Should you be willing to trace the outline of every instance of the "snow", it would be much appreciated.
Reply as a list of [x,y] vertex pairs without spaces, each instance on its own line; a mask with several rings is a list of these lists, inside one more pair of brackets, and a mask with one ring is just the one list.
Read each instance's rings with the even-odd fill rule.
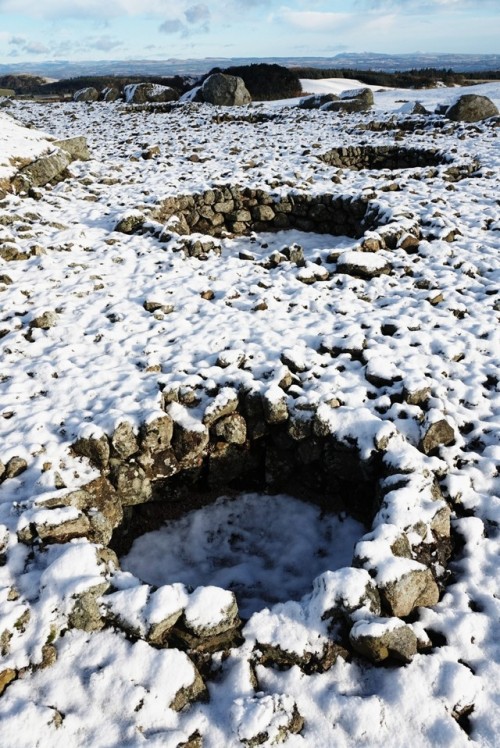
[[347,566],[351,560],[355,543],[363,533],[363,526],[351,518],[324,514],[318,508],[288,496],[278,495],[245,494],[232,499],[223,496],[210,506],[190,512],[180,519],[167,523],[160,529],[139,537],[125,558],[121,559],[122,568],[147,582],[158,586],[179,581],[192,588],[210,584],[236,592],[241,614],[246,618],[257,610],[278,601],[301,598],[309,589],[314,578],[326,568],[331,569]]
[[25,165],[36,158],[53,149],[50,142],[50,137],[36,129],[28,130],[6,113],[0,111],[0,180],[12,177],[16,172],[20,164]]
[[[72,178],[42,191],[40,200],[10,194],[2,203],[0,246],[43,250],[22,261],[0,261],[0,273],[13,281],[0,284],[1,312],[0,460],[24,456],[29,468],[0,485],[0,629],[14,632],[0,667],[20,672],[0,698],[0,744],[10,746],[179,746],[198,730],[207,748],[236,747],[255,730],[277,730],[295,703],[306,724],[301,734],[287,738],[288,746],[483,746],[495,746],[500,729],[495,683],[499,683],[498,598],[500,411],[498,359],[499,212],[498,203],[500,152],[496,123],[425,128],[422,120],[395,142],[395,129],[363,130],[370,119],[389,125],[409,116],[399,110],[408,102],[420,101],[428,110],[453,103],[462,92],[487,95],[500,107],[500,84],[494,82],[461,89],[374,90],[374,111],[349,117],[288,107],[295,102],[275,102],[238,110],[240,121],[219,123],[209,107],[188,106],[165,115],[123,111],[120,104],[98,105],[10,103],[10,116],[0,113],[0,180],[14,176],[11,158],[26,162],[51,150],[51,139],[86,134],[94,159],[71,165]],[[170,404],[170,416],[185,429],[204,430],[201,419],[212,401],[203,392],[222,390],[221,408],[240,387],[264,392],[272,405],[282,401],[283,352],[295,362],[294,406],[315,405],[319,422],[370,460],[386,440],[385,462],[394,474],[370,533],[357,544],[384,581],[394,579],[416,562],[388,556],[393,531],[408,528],[413,539],[419,520],[429,521],[436,509],[430,471],[442,476],[441,488],[452,504],[453,531],[465,541],[452,562],[452,577],[436,607],[419,610],[414,627],[444,642],[400,668],[375,668],[359,660],[339,661],[327,672],[308,677],[297,666],[283,671],[257,665],[258,692],[254,693],[249,663],[258,641],[278,642],[298,653],[320,651],[329,634],[324,614],[341,589],[349,606],[359,602],[365,570],[349,569],[353,547],[365,531],[349,519],[321,517],[315,508],[285,497],[228,497],[138,540],[121,573],[99,560],[95,546],[83,540],[33,550],[18,541],[16,531],[34,521],[76,518],[74,508],[45,511],[43,501],[77,490],[98,473],[68,449],[77,436],[108,433],[124,420],[136,427],[159,412],[162,390],[196,389],[202,399],[198,409]],[[390,262],[392,273],[365,281],[339,273],[333,257],[361,251],[356,239],[291,231],[221,240],[222,255],[199,262],[146,234],[126,236],[112,230],[121,216],[144,214],[162,198],[230,183],[262,188],[275,193],[372,195],[382,214],[418,220],[425,235],[413,255],[399,248],[362,256],[365,263]],[[35,668],[56,625],[61,629],[77,597],[109,580],[117,614],[129,615],[140,630],[189,605],[196,587],[200,619],[213,621],[214,587],[242,594],[246,643],[217,662],[217,675],[207,682],[211,700],[177,713],[167,707],[178,689],[192,683],[194,668],[183,653],[129,641],[112,628],[97,633],[68,630],[54,642],[58,660],[49,668]],[[477,157],[480,170],[465,180],[449,183],[442,168],[379,173],[373,170],[337,174],[314,155],[359,143],[440,149],[461,163]],[[423,409],[405,403],[401,393],[427,387],[430,418],[446,418],[456,431],[456,441],[431,458],[419,452]],[[305,269],[286,261],[268,270],[265,258],[294,242],[304,247]],[[304,91],[341,93],[365,84],[337,80],[303,82]],[[51,329],[29,331],[29,321],[46,310],[58,313]],[[171,314],[149,314],[142,305],[151,298],[174,306]],[[139,158],[144,141],[160,144],[161,156],[148,162]],[[454,717],[470,706],[470,738]],[[265,112],[272,118],[256,127],[241,114]],[[388,382],[376,387],[365,378],[367,372]],[[270,511],[286,500],[289,513]],[[210,302],[199,295],[209,288],[215,293]],[[239,252],[253,255],[254,261],[238,260]],[[268,310],[253,311],[263,301]]]

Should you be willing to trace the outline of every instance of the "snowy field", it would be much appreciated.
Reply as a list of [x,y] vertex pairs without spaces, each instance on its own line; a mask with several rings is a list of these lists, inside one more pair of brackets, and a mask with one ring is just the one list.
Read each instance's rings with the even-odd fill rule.
[[[331,112],[298,110],[291,101],[218,111],[208,105],[186,106],[164,114],[126,109],[120,104],[40,104],[19,101],[0,111],[0,184],[16,167],[45,152],[51,139],[85,135],[92,159],[72,162],[68,179],[30,196],[9,195],[0,204],[0,387],[0,464],[18,457],[26,468],[0,484],[0,691],[0,744],[6,748],[231,747],[273,744],[297,709],[305,723],[299,734],[288,734],[283,745],[308,748],[496,746],[500,732],[499,552],[500,494],[499,299],[500,267],[500,131],[498,121],[468,125],[440,120],[441,125],[401,128],[408,102],[420,101],[430,112],[466,92],[487,95],[500,107],[500,83],[472,87],[418,91],[374,89],[375,107],[368,113],[340,116]],[[249,665],[255,643],[286,631],[282,643],[298,651],[327,636],[319,611],[322,573],[349,566],[355,545],[367,529],[349,517],[322,516],[317,508],[296,499],[246,494],[239,500],[222,499],[138,540],[112,579],[116,590],[142,592],[143,584],[170,585],[184,601],[189,587],[228,587],[238,594],[245,642],[226,657],[214,654],[213,677],[207,680],[209,698],[177,711],[168,707],[176,693],[193,679],[189,660],[176,649],[159,649],[109,628],[91,633],[62,626],[73,596],[102,582],[86,540],[78,539],[35,552],[17,536],[46,510],[41,508],[57,489],[76,490],[99,475],[94,466],[69,450],[78,437],[113,432],[124,420],[138,427],[161,412],[161,389],[265,385],[275,388],[283,377],[283,354],[295,362],[294,399],[325,409],[335,397],[331,418],[337,433],[362,435],[375,420],[418,454],[424,412],[401,399],[401,389],[429,388],[428,413],[442,413],[455,432],[455,441],[431,456],[420,455],[419,469],[435,472],[450,508],[457,545],[447,586],[436,606],[419,609],[410,622],[419,636],[430,635],[433,646],[406,664],[377,667],[360,658],[338,659],[329,670],[308,675],[296,665],[286,669]],[[342,272],[342,259],[359,255],[360,240],[293,230],[221,239],[221,253],[200,261],[147,233],[126,235],[113,230],[119,220],[137,210],[146,213],[166,197],[197,193],[226,183],[263,189],[275,195],[336,193],[354,197],[366,194],[387,213],[418,220],[423,235],[415,251],[384,248],[364,259],[367,268],[390,262],[391,272],[365,279]],[[336,147],[395,145],[408,148],[436,148],[459,163],[480,162],[473,175],[455,182],[446,180],[444,169],[338,170],[316,157]],[[296,242],[304,248],[305,266],[265,264],[272,253]],[[304,92],[338,92],[358,86],[355,81],[303,81]],[[202,592],[192,601],[192,617],[205,615]],[[149,146],[160,146],[155,159],[140,157]],[[394,128],[365,129],[366,122],[390,123]],[[162,301],[154,314],[144,308],[145,300]],[[250,122],[248,113],[270,114],[266,121]],[[53,662],[43,661],[49,641]],[[51,324],[36,325],[46,311]],[[73,518],[73,507],[55,510]]]

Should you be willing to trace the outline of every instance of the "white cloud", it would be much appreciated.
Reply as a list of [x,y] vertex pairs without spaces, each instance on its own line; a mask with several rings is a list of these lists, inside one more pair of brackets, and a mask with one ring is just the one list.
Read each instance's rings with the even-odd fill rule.
[[392,9],[403,12],[416,13],[444,10],[486,9],[491,8],[497,11],[499,10],[499,4],[498,0],[358,0],[354,3],[357,8],[366,7],[378,9]]
[[357,30],[370,33],[386,31],[397,25],[398,16],[393,13],[388,14],[372,13],[345,13],[314,11],[297,11],[290,8],[281,8],[279,12],[271,17],[293,27],[308,32],[320,33],[329,32],[345,33],[352,32]]
[[0,0],[0,13],[20,15],[33,18],[43,18],[53,20],[60,20],[66,18],[113,18],[127,16],[148,16],[158,18],[176,18],[184,13],[188,23],[206,23],[214,12],[224,15],[231,10],[238,9],[240,15],[248,9],[260,5],[270,5],[272,1],[258,0],[211,0],[211,9],[204,3],[193,4],[192,0],[104,0],[46,0]]

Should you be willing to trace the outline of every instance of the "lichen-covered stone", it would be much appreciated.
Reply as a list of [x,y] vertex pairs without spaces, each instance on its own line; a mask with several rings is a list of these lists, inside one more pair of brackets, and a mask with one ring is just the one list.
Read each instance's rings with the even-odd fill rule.
[[138,441],[132,425],[126,421],[122,421],[115,430],[110,441],[113,455],[122,459],[126,459],[133,455],[138,451],[139,447]]
[[215,435],[228,443],[242,445],[246,442],[247,432],[246,421],[241,415],[234,413],[223,418],[217,421],[214,428]]
[[246,87],[242,78],[221,73],[216,73],[209,76],[204,82],[201,88],[201,95],[204,102],[220,106],[239,106],[247,104],[251,102],[251,97]]
[[113,468],[111,474],[111,479],[115,487],[120,500],[123,506],[129,506],[144,503],[150,500],[152,496],[152,490],[151,483],[144,470],[138,463],[129,463],[127,464],[121,464]]
[[107,436],[103,435],[99,437],[92,436],[78,439],[73,445],[72,448],[75,454],[86,457],[98,468],[105,469],[109,466],[110,448]]
[[68,623],[70,627],[88,632],[97,631],[101,630],[105,624],[105,619],[98,600],[107,590],[110,586],[108,582],[103,583],[91,588],[76,596],[73,607],[68,617]]
[[76,137],[66,138],[62,140],[58,140],[54,142],[54,146],[58,147],[70,155],[73,160],[77,160],[88,161],[92,157],[88,148],[87,139],[83,136],[74,136]]

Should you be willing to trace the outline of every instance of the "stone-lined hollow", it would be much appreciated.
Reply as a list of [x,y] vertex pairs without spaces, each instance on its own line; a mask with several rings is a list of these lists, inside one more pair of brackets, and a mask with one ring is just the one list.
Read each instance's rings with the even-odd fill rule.
[[319,156],[320,160],[331,166],[353,170],[398,170],[410,168],[433,167],[450,164],[450,158],[437,149],[424,149],[395,146],[374,146],[361,145],[335,148]]
[[373,230],[384,221],[377,206],[370,203],[370,198],[366,196],[356,197],[330,194],[312,195],[299,193],[278,197],[262,189],[242,188],[236,185],[225,185],[210,189],[201,194],[187,195],[165,198],[152,215],[152,219],[166,225],[168,239],[168,230],[183,235],[198,233],[218,237],[226,233],[244,235],[266,231],[278,231],[292,228],[308,232],[325,233],[359,238],[368,230]]
[[[400,238],[410,233],[419,238],[420,232],[417,217],[406,213],[399,215],[391,209],[387,210],[376,201],[374,193],[355,196],[329,193],[315,194],[291,193],[279,196],[265,190],[228,184],[216,186],[201,193],[167,197],[147,216],[137,211],[123,215],[115,225],[115,230],[124,234],[141,233],[151,233],[161,242],[194,234],[212,237],[235,236],[248,236],[255,233],[296,229],[300,231],[361,239],[367,232],[377,232],[379,236],[377,247],[395,248]],[[188,246],[191,240],[182,239]]]
[[[380,460],[375,456],[368,461],[361,461],[357,448],[340,443],[331,435],[321,436],[313,433],[313,418],[294,418],[278,424],[267,424],[257,401],[253,400],[252,404],[221,418],[208,428],[208,443],[200,450],[186,444],[185,432],[174,425],[171,447],[161,454],[162,465],[144,470],[145,460],[138,456],[127,461],[128,466],[135,464],[151,484],[151,492],[146,502],[139,495],[122,498],[123,520],[114,531],[110,546],[120,555],[125,554],[138,536],[155,529],[164,522],[177,519],[192,510],[207,505],[223,494],[230,495],[253,491],[275,494],[281,493],[314,503],[326,512],[345,512],[369,527],[377,509],[378,483],[382,475]],[[119,491],[121,470],[114,464],[109,479]],[[234,435],[241,429],[246,430],[246,440]]]
[[[39,523],[33,521],[17,534],[23,543],[65,543],[78,537],[99,544],[99,554],[125,554],[135,538],[160,526],[164,520],[182,516],[194,508],[207,505],[222,494],[236,495],[249,491],[287,494],[314,503],[326,512],[346,512],[372,531],[357,542],[351,566],[319,575],[320,585],[328,585],[325,614],[342,621],[339,643],[324,641],[324,652],[318,659],[307,654],[304,673],[330,666],[341,651],[346,656],[354,650],[378,662],[390,655],[408,662],[419,648],[418,639],[404,620],[417,608],[434,605],[439,601],[441,579],[450,554],[450,511],[430,473],[395,473],[390,435],[376,424],[371,448],[359,447],[355,436],[336,436],[328,410],[291,403],[285,381],[266,390],[224,387],[204,394],[187,388],[163,390],[163,411],[136,430],[129,422],[120,422],[113,433],[79,438],[73,445],[73,452],[90,460],[102,475],[78,490],[45,503],[46,508],[70,507],[68,516],[55,515],[53,524],[44,511]],[[116,611],[112,578],[77,600],[69,619],[71,626],[90,631],[112,624],[159,646],[176,646],[200,653],[217,651],[241,644],[241,622],[233,592],[211,586],[198,588],[192,595],[211,601],[213,594],[226,600],[227,615],[208,632],[198,630],[182,606],[176,612],[184,616],[177,626],[167,617],[161,624],[161,632],[152,619],[144,632],[129,620],[122,605]],[[361,604],[370,621],[377,620],[390,641],[382,656],[378,649],[379,638],[357,631],[355,612]],[[265,662],[298,664],[271,641],[262,650]],[[408,521],[401,517],[396,525],[390,522],[392,507],[400,514],[410,493],[423,511],[417,515],[409,506]],[[118,598],[157,595],[149,584],[117,592]],[[385,570],[389,562],[395,573],[378,578],[380,563]],[[158,589],[158,595],[170,594],[168,585]],[[397,450],[405,444],[393,433]],[[102,598],[103,610],[96,600],[108,588]],[[331,593],[338,602],[329,603]]]

